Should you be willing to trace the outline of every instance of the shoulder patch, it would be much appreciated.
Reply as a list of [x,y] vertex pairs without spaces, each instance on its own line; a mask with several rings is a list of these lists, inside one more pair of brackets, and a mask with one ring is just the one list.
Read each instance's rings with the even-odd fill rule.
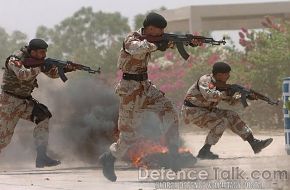
[[20,60],[13,58],[12,59],[11,57],[10,62],[17,67],[20,67],[18,68],[22,67],[22,62]]
[[208,85],[209,89],[211,89],[215,88],[215,85],[213,83],[209,83]]

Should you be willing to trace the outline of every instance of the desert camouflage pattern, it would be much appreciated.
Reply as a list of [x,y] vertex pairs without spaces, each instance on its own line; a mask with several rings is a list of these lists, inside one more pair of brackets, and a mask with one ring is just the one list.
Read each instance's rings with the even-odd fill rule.
[[[24,59],[29,56],[26,48],[21,48],[23,49],[17,51],[11,56],[7,60],[5,64],[5,70],[3,76],[2,87],[1,85],[2,91],[0,95],[0,150],[7,146],[10,142],[14,132],[15,127],[19,119],[23,119],[31,121],[31,116],[34,104],[31,98],[31,94],[34,88],[38,86],[36,77],[41,71],[41,67],[29,68],[25,68],[23,64]],[[35,141],[36,146],[43,145],[47,146],[48,140],[48,131],[49,119],[46,119],[37,124],[34,130],[33,134]],[[58,72],[56,68],[53,68],[44,74],[52,78],[59,78]]]
[[[138,123],[145,112],[151,112],[156,113],[162,122],[161,131],[164,132],[164,141],[166,145],[170,145],[177,144],[179,136],[178,131],[178,114],[170,100],[164,96],[164,93],[156,88],[149,80],[143,81],[125,80],[121,79],[116,88],[116,92],[120,97],[118,128],[120,132],[119,140],[111,145],[110,150],[115,157],[122,158],[128,149],[140,136],[137,129],[143,125]],[[136,74],[147,72],[147,67],[151,52],[156,51],[157,48],[155,44],[150,43],[146,40],[140,41],[137,37],[141,35],[141,29],[140,31],[129,34],[124,41],[124,47],[121,51],[118,63],[119,68],[125,73]]]
[[150,55],[152,51],[153,52],[157,50],[157,46],[153,43],[148,42],[145,38],[145,40],[141,40],[139,39],[142,35],[143,28],[142,30],[142,28],[138,30],[138,31],[130,33],[124,40],[123,44],[123,48],[120,50],[120,54],[118,60],[118,66],[121,71],[125,73],[136,74],[140,74],[146,72],[147,72],[147,66],[150,59]]
[[[39,73],[41,72],[41,68],[40,67],[30,68],[26,68],[23,64],[24,58],[28,56],[24,49],[16,51],[12,56],[10,56],[5,64],[5,70],[3,75],[2,90],[16,95],[22,97],[26,97],[30,96],[34,88],[37,88],[38,86],[36,78]],[[58,73],[57,68],[53,68],[44,74],[52,78],[57,78],[59,77]]]
[[[31,121],[31,115],[34,104],[33,104],[32,100],[30,100],[20,99],[9,95],[3,92],[0,95],[0,150],[7,146],[11,141],[14,131],[16,125],[20,118],[26,120]],[[37,124],[37,125],[34,129],[33,134],[35,141],[36,146],[43,145],[47,146],[48,140],[48,133],[49,119],[46,119]]]
[[194,124],[201,128],[211,129],[206,139],[205,143],[212,145],[216,144],[222,135],[224,131],[228,128],[238,135],[244,140],[252,133],[251,129],[243,122],[237,113],[233,111],[229,110],[220,109],[216,106],[222,101],[227,101],[230,105],[234,105],[240,101],[240,95],[236,94],[232,97],[227,96],[225,92],[221,92],[217,90],[215,85],[216,81],[213,76],[209,74],[210,75],[205,75],[200,78],[199,81],[192,85],[184,98],[190,102],[197,107],[190,107],[183,105],[181,113],[183,120],[185,124]]

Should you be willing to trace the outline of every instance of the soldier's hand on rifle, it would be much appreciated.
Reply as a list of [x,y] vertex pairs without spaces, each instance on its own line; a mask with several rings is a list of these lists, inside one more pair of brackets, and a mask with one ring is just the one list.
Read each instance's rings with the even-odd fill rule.
[[157,42],[154,44],[157,46],[157,50],[164,51],[169,47],[169,41],[165,40],[161,40],[163,41]]
[[189,45],[193,47],[202,46],[203,44],[203,43],[202,39],[193,39]]
[[67,64],[67,65],[64,69],[65,72],[69,72],[76,71],[77,70],[76,66],[75,66],[71,64]]
[[256,94],[253,93],[247,97],[249,100],[258,100],[258,98]]

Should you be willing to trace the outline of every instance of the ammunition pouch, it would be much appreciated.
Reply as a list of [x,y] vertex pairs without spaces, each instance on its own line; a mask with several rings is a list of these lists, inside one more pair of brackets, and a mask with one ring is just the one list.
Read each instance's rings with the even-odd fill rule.
[[189,101],[188,100],[184,100],[184,105],[188,107],[200,107],[193,104]]
[[48,118],[51,118],[52,116],[51,112],[48,109],[45,105],[40,103],[33,99],[34,105],[31,116],[31,121],[37,124],[44,120]]

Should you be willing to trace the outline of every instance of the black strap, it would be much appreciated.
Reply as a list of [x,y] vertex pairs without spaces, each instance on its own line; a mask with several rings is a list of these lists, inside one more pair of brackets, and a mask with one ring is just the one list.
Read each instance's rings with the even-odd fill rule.
[[129,80],[140,81],[144,81],[148,79],[148,74],[146,73],[139,74],[135,74],[123,73],[122,79],[123,78],[125,80]]
[[126,51],[125,46],[125,42],[123,40],[123,47],[122,48],[124,52],[130,55],[130,53]]
[[189,101],[188,100],[184,100],[184,105],[188,107],[200,107],[193,104]]
[[200,91],[199,84],[198,84],[200,79],[201,78],[199,78],[196,84],[196,88],[199,92]]
[[5,68],[9,69],[8,68],[8,65],[7,65],[11,57],[15,57],[18,58],[16,56],[10,55],[10,56],[6,58],[5,64]]

